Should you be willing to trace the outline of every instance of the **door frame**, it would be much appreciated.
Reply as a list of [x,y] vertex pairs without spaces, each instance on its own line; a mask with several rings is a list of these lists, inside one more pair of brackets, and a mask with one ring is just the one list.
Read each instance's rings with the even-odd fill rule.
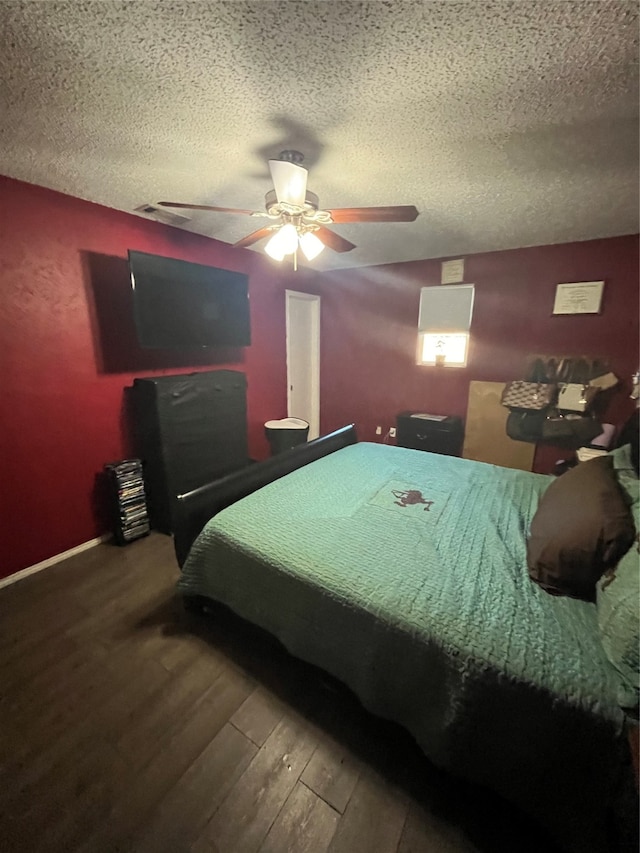
[[319,436],[320,424],[320,319],[321,299],[319,295],[306,293],[287,289],[285,293],[286,343],[287,395],[287,410],[288,416],[300,416],[291,412],[290,339],[290,329],[291,315],[290,308],[291,300],[298,299],[309,302],[312,306],[311,323],[311,338],[309,348],[311,358],[310,365],[311,410],[309,424],[309,439]]

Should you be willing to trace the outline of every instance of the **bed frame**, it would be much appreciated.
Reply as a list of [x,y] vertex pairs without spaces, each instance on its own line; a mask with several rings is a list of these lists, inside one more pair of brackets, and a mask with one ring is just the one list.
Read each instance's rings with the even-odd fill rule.
[[174,509],[174,545],[178,563],[182,567],[194,541],[208,521],[223,509],[262,487],[316,460],[357,442],[355,424],[350,424],[324,436],[300,445],[266,460],[249,466],[177,497]]

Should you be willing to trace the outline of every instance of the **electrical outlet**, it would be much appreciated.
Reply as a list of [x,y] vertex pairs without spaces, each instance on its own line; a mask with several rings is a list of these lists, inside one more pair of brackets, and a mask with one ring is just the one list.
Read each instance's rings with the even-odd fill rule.
[[393,438],[397,437],[396,436],[396,427],[391,427],[389,431],[389,436]]
[[376,426],[375,434],[377,435],[381,435],[382,433],[382,426]]

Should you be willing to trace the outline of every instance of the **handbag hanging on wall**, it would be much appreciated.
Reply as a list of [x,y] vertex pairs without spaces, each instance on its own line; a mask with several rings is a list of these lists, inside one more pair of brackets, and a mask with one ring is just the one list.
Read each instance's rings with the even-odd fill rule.
[[550,414],[546,411],[520,411],[512,410],[507,417],[506,428],[507,435],[514,440],[540,444],[549,444],[573,450],[588,444],[602,432],[602,426],[599,421],[592,417],[576,415],[572,416],[563,416],[552,410]]
[[533,382],[521,380],[517,380],[507,383],[501,397],[501,404],[508,408],[529,411],[541,411],[553,404],[557,393],[557,388],[555,384],[551,383]]
[[518,441],[537,443],[541,442],[543,426],[546,418],[545,410],[541,411],[512,410],[507,417],[506,426],[506,432],[509,438]]
[[595,418],[588,416],[563,417],[559,415],[552,417],[548,417],[543,425],[542,438],[546,443],[555,444],[571,449],[575,449],[590,444],[595,437],[601,434],[603,428],[601,423]]
[[561,410],[582,413],[586,412],[599,392],[599,388],[577,383],[568,383],[560,387],[558,398],[557,407]]

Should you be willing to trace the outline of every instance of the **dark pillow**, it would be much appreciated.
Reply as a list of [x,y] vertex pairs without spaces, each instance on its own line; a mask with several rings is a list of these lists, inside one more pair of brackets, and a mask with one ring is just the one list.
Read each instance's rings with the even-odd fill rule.
[[[618,703],[625,709],[637,709],[640,697],[640,614],[638,604],[640,600],[640,542],[636,542],[613,569],[606,573],[597,584],[597,605],[598,623],[603,646],[607,656],[623,678],[618,688]],[[631,507],[637,530],[640,530],[640,500]]]
[[631,447],[631,460],[636,473],[640,476],[639,463],[639,455],[640,427],[639,418],[640,412],[637,408],[622,428],[617,443],[618,448],[619,447],[629,443]]
[[595,585],[605,571],[615,565],[631,546],[635,536],[635,529],[628,502],[614,472],[612,459],[608,456],[601,456],[579,464],[553,482],[543,496],[532,521],[527,547],[527,560],[531,579],[551,594],[568,596],[590,601],[595,600]]

